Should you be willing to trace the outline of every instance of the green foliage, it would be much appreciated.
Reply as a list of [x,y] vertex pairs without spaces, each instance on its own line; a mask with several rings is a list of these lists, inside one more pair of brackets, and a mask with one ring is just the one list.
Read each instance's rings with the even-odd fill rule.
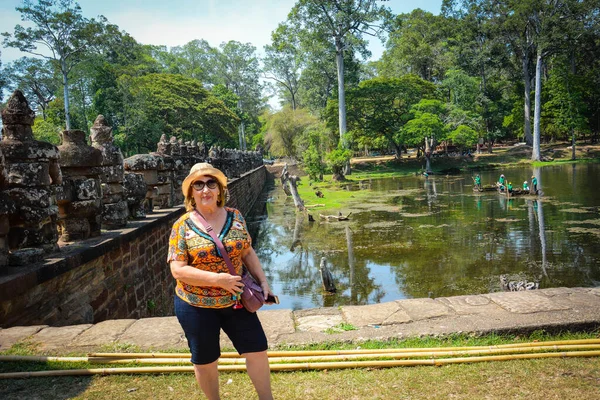
[[267,117],[268,128],[265,135],[265,143],[270,153],[277,157],[291,157],[297,159],[302,159],[302,152],[308,145],[301,147],[301,142],[307,143],[303,138],[308,133],[309,129],[319,125],[319,121],[314,117],[310,115],[306,109],[299,109],[293,110],[290,106],[286,106],[281,110]]
[[322,156],[319,150],[315,144],[311,144],[308,148],[303,155],[304,169],[308,174],[310,179],[314,181],[321,180],[323,176],[324,170],[324,166],[322,160]]
[[442,16],[436,16],[420,9],[415,9],[409,14],[401,14],[397,16],[392,24],[392,30],[389,37],[386,49],[378,65],[380,75],[386,77],[400,77],[409,73],[415,74],[427,81],[441,80],[448,65],[449,50],[445,42],[448,37],[448,24]]
[[189,140],[194,139],[205,142],[209,146],[215,144],[223,146],[234,147],[238,117],[196,80],[173,74],[150,74],[139,77],[121,76],[118,80],[121,90],[127,97],[125,112],[128,118],[117,139],[123,143],[125,153],[154,151],[161,134]]
[[49,119],[45,120],[40,116],[35,118],[34,125],[32,128],[34,137],[36,140],[48,142],[58,146],[61,142],[61,127],[56,125],[52,123]]
[[352,152],[348,149],[337,148],[326,155],[326,163],[333,173],[334,177],[339,177],[343,176],[343,171],[346,165],[350,160],[352,156]]
[[438,115],[426,112],[419,113],[418,117],[408,121],[402,130],[402,136],[405,144],[411,146],[421,146],[424,142],[425,138],[435,138],[435,140],[440,141],[445,137],[445,132],[444,125]]
[[464,125],[460,125],[453,131],[449,133],[448,137],[452,142],[453,144],[458,146],[462,148],[469,148],[476,145],[478,141],[479,137],[477,132],[469,127]]
[[31,57],[23,57],[6,66],[3,73],[7,81],[8,88],[12,91],[19,89],[23,92],[33,110],[40,111],[44,114],[49,102],[53,100],[57,94],[58,88],[57,82],[54,78],[53,69],[50,62]]
[[[389,79],[379,78],[361,82],[358,88],[347,91],[348,126],[354,138],[367,137],[372,140],[378,138],[385,138],[389,146],[393,146],[399,158],[402,144],[407,138],[402,135],[402,128],[413,117],[412,106],[418,103],[423,99],[435,99],[437,94],[434,85],[414,75],[406,75],[399,78],[393,78]],[[335,114],[331,113],[327,116],[331,124]]]
[[442,87],[450,92],[450,99],[451,103],[464,110],[475,111],[478,104],[479,87],[480,83],[478,79],[470,76],[461,70],[452,69],[452,70],[447,71],[444,79],[442,83]]
[[588,112],[586,103],[583,100],[586,90],[583,77],[575,75],[569,72],[568,67],[563,60],[556,60],[558,61],[551,73],[547,84],[547,88],[549,100],[546,102],[544,116],[547,123],[546,128],[556,139],[569,139],[570,132],[588,132],[587,119],[583,116]]

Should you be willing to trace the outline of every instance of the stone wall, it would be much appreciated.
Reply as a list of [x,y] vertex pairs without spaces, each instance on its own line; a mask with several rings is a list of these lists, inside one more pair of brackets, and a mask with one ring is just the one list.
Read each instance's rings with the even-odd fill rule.
[[[171,314],[174,280],[165,261],[171,224],[184,212],[180,207],[156,210],[143,219],[129,222],[126,228],[108,231],[100,236],[60,247],[61,251],[36,264],[18,267],[8,267],[7,273],[0,276],[0,327],[43,324],[58,326],[99,322],[107,319],[134,318]],[[238,208],[243,213],[248,213],[264,186],[267,172],[263,165],[230,180],[228,186],[232,197],[226,205]]]

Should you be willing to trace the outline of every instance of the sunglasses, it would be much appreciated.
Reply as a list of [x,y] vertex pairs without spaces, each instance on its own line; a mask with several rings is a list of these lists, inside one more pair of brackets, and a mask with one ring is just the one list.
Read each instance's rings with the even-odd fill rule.
[[210,179],[206,182],[202,181],[195,181],[192,185],[193,189],[197,191],[202,191],[206,185],[209,189],[215,189],[217,186],[217,181],[214,179]]

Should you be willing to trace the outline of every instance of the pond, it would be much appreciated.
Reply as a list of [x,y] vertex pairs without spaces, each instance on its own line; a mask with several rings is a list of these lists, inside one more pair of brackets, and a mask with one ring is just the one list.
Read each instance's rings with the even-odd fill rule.
[[[339,211],[344,215],[351,213],[348,221],[327,221],[319,218],[317,209],[310,211],[317,221],[309,223],[305,216],[295,214],[292,200],[286,197],[280,186],[272,186],[267,193],[265,212],[248,219],[249,229],[254,232],[255,247],[274,292],[279,295],[280,304],[268,308],[302,309],[328,306],[372,304],[407,298],[437,297],[489,293],[503,290],[500,277],[504,275],[508,281],[538,282],[540,288],[600,286],[600,164],[567,164],[540,168],[524,167],[481,172],[482,185],[493,184],[502,171],[516,188],[536,174],[544,196],[507,197],[493,192],[474,193],[472,175],[399,177],[363,181],[346,189],[369,192]],[[323,291],[320,265],[323,256],[337,289],[333,295]]]

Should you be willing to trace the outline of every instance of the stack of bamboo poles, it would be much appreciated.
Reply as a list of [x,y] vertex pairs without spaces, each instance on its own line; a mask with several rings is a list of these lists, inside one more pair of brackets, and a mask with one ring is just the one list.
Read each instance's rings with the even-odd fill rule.
[[[438,366],[451,364],[545,358],[576,357],[600,357],[600,339],[584,339],[560,341],[519,343],[491,346],[431,348],[377,349],[296,351],[269,351],[268,355],[271,371],[288,371],[353,368],[383,368],[405,366],[429,365]],[[193,372],[189,353],[93,353],[85,357],[61,357],[0,355],[0,361],[63,362],[83,362],[103,364],[189,364],[182,366],[138,367],[54,370],[23,372],[0,373],[0,379],[53,376],[132,374],[187,372]],[[245,359],[236,353],[222,353],[217,365],[220,371],[245,371]]]

